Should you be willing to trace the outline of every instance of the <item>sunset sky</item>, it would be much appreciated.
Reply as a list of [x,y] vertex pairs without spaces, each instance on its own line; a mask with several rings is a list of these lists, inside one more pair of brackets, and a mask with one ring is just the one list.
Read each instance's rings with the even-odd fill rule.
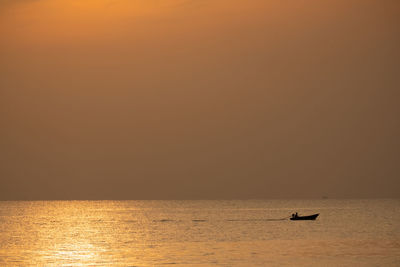
[[0,199],[220,199],[245,198],[400,197],[400,1],[396,0],[325,0],[282,1],[278,0],[0,0]]

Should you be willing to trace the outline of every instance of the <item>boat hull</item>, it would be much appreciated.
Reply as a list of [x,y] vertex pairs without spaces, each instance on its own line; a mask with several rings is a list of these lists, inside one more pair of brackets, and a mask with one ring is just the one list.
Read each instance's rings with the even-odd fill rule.
[[315,220],[318,216],[320,214],[312,214],[314,215],[304,216],[299,216],[290,218],[290,220]]

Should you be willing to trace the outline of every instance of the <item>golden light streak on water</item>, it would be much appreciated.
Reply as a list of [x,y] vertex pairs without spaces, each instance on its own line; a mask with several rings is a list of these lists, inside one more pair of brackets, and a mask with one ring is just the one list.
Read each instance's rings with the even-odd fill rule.
[[[0,202],[0,266],[155,266],[168,264],[208,266],[212,265],[233,266],[297,265],[304,266],[375,266],[379,265],[396,266],[400,260],[400,206],[398,200],[311,200],[305,201],[293,200],[255,201],[55,201],[33,202]],[[316,221],[306,222],[295,222],[288,220],[276,220],[290,214],[294,209],[303,215],[316,211],[322,213]]]

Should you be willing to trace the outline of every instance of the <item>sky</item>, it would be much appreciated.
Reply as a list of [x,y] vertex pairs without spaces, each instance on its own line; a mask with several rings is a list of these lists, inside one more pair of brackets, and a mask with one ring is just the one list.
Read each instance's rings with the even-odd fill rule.
[[0,0],[0,200],[68,199],[228,199],[283,198],[399,198],[400,193],[400,2],[396,0],[298,0],[14,0]]

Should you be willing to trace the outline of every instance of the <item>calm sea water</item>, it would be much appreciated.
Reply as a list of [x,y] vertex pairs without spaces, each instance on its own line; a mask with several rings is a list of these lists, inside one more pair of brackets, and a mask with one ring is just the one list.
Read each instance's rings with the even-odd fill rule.
[[[110,266],[154,266],[171,264],[189,266],[291,266],[295,265],[310,266],[400,266],[400,200],[262,200],[230,201],[68,201],[0,202],[0,265],[75,266],[89,265]],[[296,211],[302,214],[320,213],[320,217],[315,221],[299,221],[281,220]]]

